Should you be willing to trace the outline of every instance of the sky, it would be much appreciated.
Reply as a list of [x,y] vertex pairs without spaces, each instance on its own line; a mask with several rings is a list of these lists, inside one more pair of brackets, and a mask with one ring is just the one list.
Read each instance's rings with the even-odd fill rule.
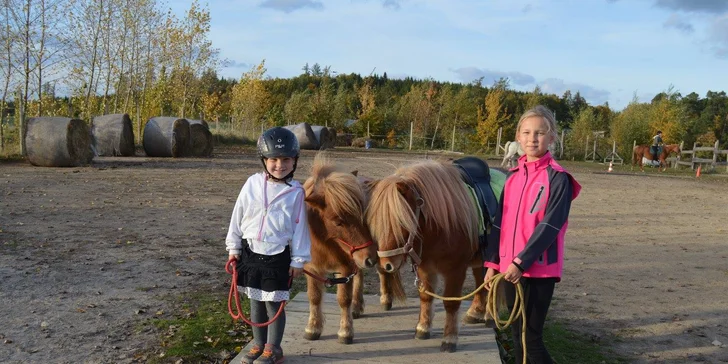
[[[222,77],[237,78],[264,60],[270,77],[290,78],[301,74],[304,65],[317,63],[339,74],[357,73],[364,76],[374,73],[392,78],[410,77],[467,84],[483,76],[483,85],[489,86],[502,77],[509,77],[511,89],[530,92],[538,85],[543,92],[561,96],[566,90],[577,91],[592,105],[608,103],[612,109],[621,110],[636,97],[641,102],[648,102],[657,94],[671,88],[685,96],[693,91],[704,98],[707,91],[728,91],[728,0],[371,0],[210,0],[211,26],[209,38],[227,64],[219,73]],[[181,18],[191,1],[171,0],[172,10]]]

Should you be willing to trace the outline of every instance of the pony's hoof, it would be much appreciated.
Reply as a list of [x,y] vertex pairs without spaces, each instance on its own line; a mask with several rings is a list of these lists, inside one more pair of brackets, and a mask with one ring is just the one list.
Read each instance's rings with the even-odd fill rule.
[[392,306],[392,303],[390,302],[386,303],[382,303],[381,306],[384,311],[388,311],[391,310]]
[[338,337],[338,341],[340,344],[344,344],[348,345],[353,343],[353,337],[351,336],[340,336]]
[[466,315],[463,318],[463,323],[466,324],[476,324],[485,323],[486,321],[485,319],[477,317]]
[[486,319],[485,321],[484,319],[485,327],[488,328],[494,328],[496,327],[495,322],[493,319]]
[[320,339],[321,333],[317,333],[305,332],[304,338],[307,340],[311,340],[312,341]]
[[449,343],[443,342],[441,345],[440,350],[441,352],[445,352],[452,353],[456,351],[457,344],[453,343]]
[[416,331],[416,333],[415,338],[419,340],[425,340],[430,339],[431,335],[430,332],[418,331]]
[[363,312],[361,311],[352,311],[352,315],[353,319],[357,319],[361,317],[363,314]]

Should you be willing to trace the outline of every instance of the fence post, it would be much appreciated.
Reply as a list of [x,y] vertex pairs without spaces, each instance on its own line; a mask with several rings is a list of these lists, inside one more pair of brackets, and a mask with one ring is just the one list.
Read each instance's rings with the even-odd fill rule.
[[584,160],[587,161],[588,155],[589,136],[587,135],[586,139],[585,148],[585,155]]
[[451,147],[451,152],[454,152],[455,134],[456,128],[457,127],[453,126],[452,136]]
[[691,170],[694,170],[695,168],[695,164],[696,154],[695,150],[697,146],[697,142],[694,142],[692,150],[693,150],[692,156],[691,159]]
[[410,135],[409,146],[409,150],[413,149],[412,148],[413,138],[413,122],[411,122],[410,129]]
[[497,137],[497,143],[495,153],[496,156],[499,156],[500,147],[501,143],[502,128],[501,126],[498,130]]
[[717,160],[719,153],[719,142],[717,139],[714,145],[714,149],[713,151],[714,155],[713,156],[712,169],[715,169],[717,165],[718,160]]

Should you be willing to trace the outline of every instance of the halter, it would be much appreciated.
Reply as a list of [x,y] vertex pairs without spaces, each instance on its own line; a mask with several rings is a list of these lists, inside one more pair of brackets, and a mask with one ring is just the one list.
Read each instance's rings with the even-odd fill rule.
[[[383,251],[379,250],[377,251],[378,257],[389,257],[406,254],[409,256],[414,266],[421,264],[421,258],[414,250],[414,241],[415,233],[411,232],[405,245],[395,249]],[[419,194],[416,189],[410,186],[411,191],[415,194],[415,221],[418,222],[422,206],[424,205],[424,201]]]
[[339,238],[335,238],[334,241],[345,245],[349,247],[350,253],[353,257],[353,255],[357,250],[361,250],[373,245],[373,241],[368,241],[360,245],[354,245],[344,240]]

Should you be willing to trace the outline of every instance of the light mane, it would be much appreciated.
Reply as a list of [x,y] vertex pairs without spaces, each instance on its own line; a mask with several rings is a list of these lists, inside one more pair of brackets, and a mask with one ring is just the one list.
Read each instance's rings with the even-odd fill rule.
[[[394,175],[389,176],[379,181],[372,191],[366,216],[373,238],[381,244],[396,242],[397,246],[403,246],[405,242],[405,233],[419,235],[422,230],[415,219],[415,213],[411,207],[397,189],[397,182],[416,190],[424,201],[421,212],[426,223],[434,226],[441,236],[448,237],[457,231],[470,239],[473,247],[477,249],[478,224],[476,211],[469,193],[464,186],[457,169],[450,164],[431,160],[427,160],[397,169]],[[379,245],[381,249],[392,249],[397,247]]]
[[311,196],[317,194],[323,197],[325,201],[327,209],[331,209],[334,215],[341,217],[352,217],[364,223],[364,211],[366,200],[365,193],[356,176],[351,173],[345,172],[338,170],[336,165],[323,153],[318,153],[314,159],[311,177],[308,178],[304,184],[304,188],[306,192],[306,196]]

